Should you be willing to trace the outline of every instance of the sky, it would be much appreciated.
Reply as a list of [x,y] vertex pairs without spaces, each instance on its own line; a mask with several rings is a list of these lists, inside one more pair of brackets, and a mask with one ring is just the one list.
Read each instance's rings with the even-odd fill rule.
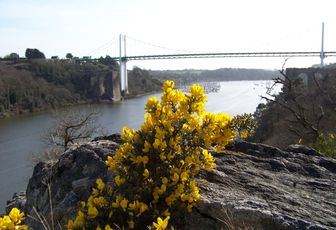
[[[324,51],[336,51],[336,26],[335,1],[331,0],[321,0],[317,1],[305,0],[177,0],[24,0],[0,0],[0,58],[12,52],[24,56],[26,48],[36,48],[43,52],[47,57],[54,56],[64,57],[69,52],[78,57],[87,56],[98,57],[107,55],[114,56],[119,56],[119,34],[126,34],[127,55],[141,55],[195,52],[260,52],[283,51],[321,51],[321,32],[322,22],[325,23]],[[212,58],[210,59],[192,59],[131,61],[127,63],[128,70],[136,66],[147,69],[206,69],[229,68],[248,68],[281,69],[286,58]],[[297,58],[293,57],[286,61],[285,67],[306,67],[320,63],[320,58]],[[325,58],[326,63],[336,63],[336,57]]]

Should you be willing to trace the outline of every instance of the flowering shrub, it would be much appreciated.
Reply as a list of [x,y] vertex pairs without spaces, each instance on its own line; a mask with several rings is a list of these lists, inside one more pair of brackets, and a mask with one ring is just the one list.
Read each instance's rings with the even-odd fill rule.
[[231,126],[237,137],[241,139],[245,139],[249,137],[252,133],[253,135],[256,126],[256,122],[251,113],[245,113],[243,114],[234,116],[232,119],[231,124]]
[[6,215],[2,217],[0,217],[0,229],[3,230],[15,230],[13,229],[22,230],[26,230],[29,228],[25,225],[22,225],[21,223],[24,218],[24,213],[19,210],[20,209],[14,208],[10,211],[9,215]]
[[164,83],[161,101],[154,97],[149,99],[145,107],[145,121],[139,130],[124,128],[121,137],[124,143],[120,146],[113,157],[108,156],[106,163],[108,170],[114,173],[113,185],[105,184],[99,179],[88,200],[81,202],[81,206],[74,220],[69,220],[67,225],[68,229],[112,229],[112,227],[133,229],[138,228],[144,229],[146,225],[156,229],[166,229],[171,215],[177,210],[183,209],[190,212],[200,198],[199,189],[194,178],[201,169],[211,170],[215,165],[215,160],[207,149],[211,148],[218,153],[234,136],[231,126],[229,115],[223,114],[204,113],[204,105],[206,98],[202,87],[195,85],[191,86],[189,93],[184,94],[180,91],[174,89],[174,82],[168,81]]

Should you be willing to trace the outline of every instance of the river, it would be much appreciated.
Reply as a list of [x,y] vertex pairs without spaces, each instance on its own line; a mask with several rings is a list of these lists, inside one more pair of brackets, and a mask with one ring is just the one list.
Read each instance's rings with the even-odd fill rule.
[[[11,198],[14,192],[24,191],[27,185],[29,179],[32,174],[34,162],[33,155],[39,153],[44,147],[41,137],[51,125],[52,119],[52,112],[44,112],[20,116],[0,121],[0,213],[4,212],[5,202]],[[249,112],[253,113],[256,107],[261,101],[259,96],[266,94],[266,86],[270,84],[270,81],[234,81],[230,82],[220,82],[221,89],[217,93],[208,93],[208,101],[206,105],[206,111],[227,113],[233,115]],[[72,106],[71,109],[79,109],[83,111],[92,109],[99,112],[98,123],[105,128],[105,132],[110,133],[120,132],[123,126],[127,126],[131,128],[138,128],[144,120],[144,106],[148,98],[153,96],[160,97],[160,93],[143,96],[111,104],[101,104]]]

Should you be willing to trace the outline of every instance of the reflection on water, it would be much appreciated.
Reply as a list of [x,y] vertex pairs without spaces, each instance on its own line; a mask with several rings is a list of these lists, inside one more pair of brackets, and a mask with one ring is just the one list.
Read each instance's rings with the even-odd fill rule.
[[[31,114],[0,121],[0,214],[4,209],[6,200],[10,199],[14,192],[25,190],[28,180],[32,173],[33,167],[32,155],[40,152],[43,148],[43,144],[41,138],[46,130],[52,125],[52,112],[43,112],[36,114]],[[227,113],[234,115],[246,112],[253,112],[260,101],[259,95],[265,94],[267,81],[249,82],[251,81],[240,81],[236,82],[219,82],[220,88],[217,93],[212,93],[208,94],[208,102],[206,106],[206,111]],[[123,126],[127,126],[131,128],[139,128],[144,120],[144,107],[148,98],[153,96],[160,97],[159,93],[110,104],[80,105],[69,108],[83,111],[90,110],[94,110],[100,113],[98,123],[102,125],[107,133],[121,132]]]

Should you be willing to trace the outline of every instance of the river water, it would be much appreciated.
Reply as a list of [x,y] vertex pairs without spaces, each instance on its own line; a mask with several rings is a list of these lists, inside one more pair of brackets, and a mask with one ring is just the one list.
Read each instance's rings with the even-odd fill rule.
[[[52,124],[52,112],[43,112],[28,115],[24,115],[4,120],[0,120],[0,213],[4,212],[5,202],[11,198],[14,192],[24,191],[27,185],[29,179],[32,174],[34,164],[33,155],[39,153],[44,147],[41,137]],[[253,113],[256,107],[261,101],[259,96],[266,94],[266,86],[272,83],[269,81],[235,81],[231,82],[221,82],[219,91],[215,93],[209,93],[207,98],[206,111],[226,113],[233,115],[249,112]],[[107,134],[115,133],[121,131],[123,126],[127,126],[131,128],[139,128],[144,120],[144,106],[148,98],[153,96],[160,97],[160,93],[148,95],[139,97],[112,104],[102,104],[74,106],[70,108],[76,110],[80,109],[81,111],[92,110],[98,111],[100,115],[97,122],[102,126]]]

